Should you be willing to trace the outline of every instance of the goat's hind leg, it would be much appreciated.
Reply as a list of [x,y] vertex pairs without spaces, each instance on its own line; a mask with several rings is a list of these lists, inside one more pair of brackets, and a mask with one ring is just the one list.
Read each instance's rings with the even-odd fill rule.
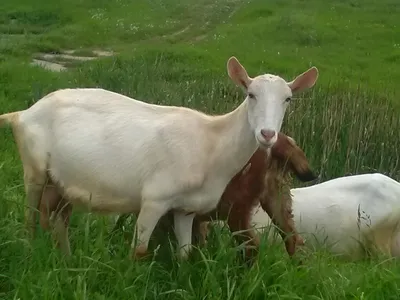
[[242,212],[234,206],[228,216],[227,220],[229,228],[231,232],[234,236],[237,242],[240,244],[245,243],[245,254],[246,258],[253,258],[258,251],[260,245],[260,241],[259,237],[251,226],[249,216],[249,212]]
[[26,167],[24,167],[24,183],[26,195],[26,203],[27,207],[25,209],[25,224],[28,231],[32,239],[35,237],[37,216],[39,209],[40,203],[44,190],[47,181],[47,177],[46,172],[33,172]]
[[[24,184],[26,196],[25,219],[25,226],[31,238],[34,238],[36,230],[36,220],[43,192],[48,180],[48,177],[46,165],[46,157],[31,157],[34,150],[32,145],[27,145],[26,140],[23,138],[24,134],[24,130],[18,126],[13,128],[13,132],[20,157],[22,162],[24,173]],[[34,162],[43,162],[38,164]]]
[[292,213],[291,200],[278,197],[273,202],[269,201],[266,203],[261,203],[262,208],[265,210],[270,217],[272,221],[279,229],[279,233],[284,241],[286,250],[290,257],[294,255],[296,251],[296,246],[300,246],[304,243],[302,239],[296,231]]
[[68,236],[68,229],[70,216],[72,212],[72,206],[69,202],[65,200],[59,188],[50,181],[49,181],[44,190],[41,201],[40,208],[40,224],[43,230],[51,230],[53,240],[58,248],[60,248],[63,253],[68,256],[71,254]]
[[65,201],[63,199],[60,201],[56,210],[52,212],[51,220],[52,224],[52,228],[53,238],[55,241],[57,246],[61,251],[64,255],[69,256],[71,255],[70,243],[68,234],[69,222],[72,211],[72,205]]
[[200,246],[205,246],[207,243],[207,238],[211,223],[210,221],[202,221],[198,219],[195,217],[193,221],[192,232],[192,237],[193,245]]

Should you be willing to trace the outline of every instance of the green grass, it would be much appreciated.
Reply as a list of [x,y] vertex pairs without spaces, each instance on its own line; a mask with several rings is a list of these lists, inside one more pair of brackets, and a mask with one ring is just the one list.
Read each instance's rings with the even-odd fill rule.
[[[279,74],[288,80],[312,65],[319,67],[320,77],[315,88],[292,102],[282,130],[297,140],[322,180],[350,174],[381,172],[400,181],[398,140],[400,128],[399,108],[400,57],[399,20],[400,5],[397,0],[350,0],[346,1],[298,0],[283,1],[195,0],[108,1],[82,0],[39,1],[16,0],[0,2],[0,113],[27,108],[44,95],[59,88],[70,87],[102,87],[150,102],[189,106],[211,113],[230,112],[243,98],[243,93],[229,81],[226,71],[226,62],[230,55],[236,55],[252,76],[263,72]],[[263,244],[260,255],[254,266],[249,269],[240,258],[240,250],[226,233],[216,228],[208,245],[186,262],[180,262],[175,259],[169,243],[165,241],[154,261],[132,262],[128,259],[131,229],[109,238],[109,222],[107,218],[75,212],[69,232],[74,256],[66,260],[53,248],[49,234],[41,232],[32,243],[28,240],[23,229],[24,190],[22,168],[10,129],[2,129],[0,147],[0,229],[0,299],[270,299],[399,299],[400,266],[397,261],[377,258],[355,262],[346,262],[322,252],[300,254],[305,262],[301,267],[290,261],[280,245]],[[66,49],[78,49],[80,53],[88,53],[94,49],[109,49],[119,52],[118,56],[73,65],[68,72],[54,73],[28,65],[31,58],[39,51],[57,53]]]

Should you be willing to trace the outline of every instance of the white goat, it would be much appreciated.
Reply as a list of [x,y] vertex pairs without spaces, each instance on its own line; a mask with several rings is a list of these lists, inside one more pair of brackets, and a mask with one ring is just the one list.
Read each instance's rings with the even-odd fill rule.
[[[293,200],[293,211],[296,228],[301,236],[306,237],[306,244],[313,247],[326,246],[331,253],[357,260],[363,256],[365,248],[369,251],[377,250],[382,253],[394,256],[400,256],[400,183],[380,173],[358,175],[341,177],[308,187],[291,189]],[[253,212],[252,222],[256,227],[265,226],[269,227],[271,223],[269,216],[257,206]]]
[[[227,63],[228,74],[235,83],[246,89],[247,97],[239,107],[225,115],[211,116],[188,108],[148,104],[113,92],[100,89],[65,89],[56,91],[45,96],[28,109],[0,116],[0,123],[11,123],[24,169],[24,177],[28,206],[38,208],[44,186],[49,178],[63,189],[63,194],[74,205],[82,205],[94,211],[105,213],[139,213],[131,249],[136,243],[136,234],[139,242],[134,252],[134,257],[140,257],[146,254],[150,237],[159,219],[171,209],[174,213],[175,230],[182,258],[186,258],[191,246],[191,229],[195,213],[204,214],[215,208],[230,179],[245,165],[259,145],[268,149],[276,142],[286,109],[293,93],[312,87],[318,78],[318,70],[314,67],[298,76],[292,82],[287,82],[280,77],[268,74],[250,78],[244,68],[234,56]],[[67,224],[58,219],[57,234],[61,249],[70,256]],[[36,213],[27,208],[26,218],[31,234],[35,233]]]

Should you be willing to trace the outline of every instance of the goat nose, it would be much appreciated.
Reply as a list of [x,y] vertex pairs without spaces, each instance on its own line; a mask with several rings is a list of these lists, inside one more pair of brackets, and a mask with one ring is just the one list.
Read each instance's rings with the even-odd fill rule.
[[261,134],[267,142],[268,141],[269,141],[275,136],[276,132],[274,130],[266,129],[261,129]]

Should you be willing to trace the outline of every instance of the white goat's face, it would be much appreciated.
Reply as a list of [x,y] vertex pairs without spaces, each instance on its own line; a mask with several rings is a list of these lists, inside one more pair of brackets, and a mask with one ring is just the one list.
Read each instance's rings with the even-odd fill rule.
[[253,130],[257,141],[262,145],[266,147],[272,146],[277,141],[277,133],[280,131],[284,115],[292,96],[292,91],[284,80],[277,76],[267,74],[255,77],[247,88],[248,114],[248,120],[250,125]]
[[246,90],[247,96],[245,100],[248,104],[248,120],[251,128],[254,132],[258,144],[265,148],[269,148],[273,146],[277,139],[278,133],[281,129],[284,116],[288,105],[291,100],[292,94],[299,92],[305,89],[310,88],[314,85],[318,77],[318,70],[314,67],[296,77],[293,81],[287,82],[279,76],[268,74],[261,75],[251,79],[244,68],[235,57],[231,57],[228,61],[228,73],[231,78],[237,85],[241,86]]

